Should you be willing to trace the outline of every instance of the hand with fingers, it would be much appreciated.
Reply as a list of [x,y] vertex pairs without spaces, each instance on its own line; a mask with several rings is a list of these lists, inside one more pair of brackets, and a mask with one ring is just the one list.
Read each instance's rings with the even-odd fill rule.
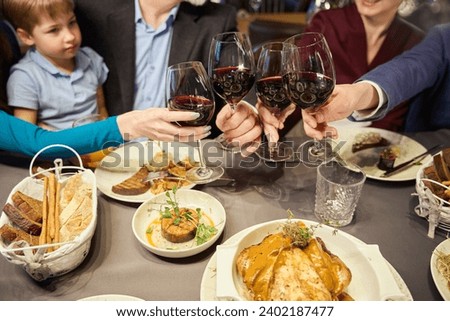
[[217,115],[216,124],[217,126],[224,134],[225,139],[229,142],[237,143],[241,148],[241,154],[247,156],[255,151],[258,147],[260,142],[262,130],[258,115],[254,107],[250,104],[244,101],[240,101],[237,106],[234,112],[228,104],[223,107]]
[[148,108],[150,109],[132,111],[118,116],[117,120],[121,134],[125,139],[129,140],[141,137],[146,137],[153,140],[160,141],[180,141],[182,142],[195,141],[206,137],[210,134],[211,126],[181,127],[176,124],[176,122],[196,120],[200,115],[199,113],[182,111],[170,111],[166,108]]
[[285,121],[295,110],[295,105],[291,104],[287,107],[276,113],[271,112],[271,110],[265,107],[259,98],[256,105],[260,118],[261,122],[263,123],[264,133],[267,138],[269,143],[275,143],[279,141],[279,130],[283,130]]

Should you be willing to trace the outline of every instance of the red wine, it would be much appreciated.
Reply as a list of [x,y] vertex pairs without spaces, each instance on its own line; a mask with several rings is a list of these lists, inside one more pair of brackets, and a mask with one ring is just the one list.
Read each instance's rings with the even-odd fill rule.
[[282,76],[287,86],[287,90],[291,101],[299,107],[303,109],[318,107],[324,104],[331,94],[334,88],[334,81],[330,78],[319,73],[311,72],[292,72]]
[[187,111],[198,112],[200,115],[200,117],[194,120],[190,121],[181,121],[176,123],[181,126],[204,126],[208,124],[212,117],[214,113],[214,102],[204,97],[184,95],[179,95],[181,96],[176,96],[169,99],[169,109],[177,111]]
[[227,103],[232,104],[236,104],[243,99],[253,86],[255,79],[255,74],[250,72],[249,68],[227,67],[223,67],[214,69],[212,77],[212,82],[214,89],[220,97],[222,97]]
[[289,98],[281,76],[274,76],[260,79],[256,82],[256,92],[258,97],[259,97],[266,107],[276,108],[280,110],[284,109],[292,103]]

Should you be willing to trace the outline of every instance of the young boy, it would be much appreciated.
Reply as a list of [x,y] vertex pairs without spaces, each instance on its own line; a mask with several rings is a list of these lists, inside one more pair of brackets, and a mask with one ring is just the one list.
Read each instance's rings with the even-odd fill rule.
[[79,118],[98,113],[106,118],[107,113],[104,101],[102,86],[107,77],[108,70],[101,57],[91,49],[87,47],[80,48],[81,40],[81,33],[74,12],[74,5],[72,0],[3,0],[3,9],[5,16],[13,25],[21,42],[30,47],[24,57],[15,65],[11,69],[7,87],[8,104],[13,107],[15,116],[32,123],[37,124],[46,129],[58,130],[72,127],[72,123]]

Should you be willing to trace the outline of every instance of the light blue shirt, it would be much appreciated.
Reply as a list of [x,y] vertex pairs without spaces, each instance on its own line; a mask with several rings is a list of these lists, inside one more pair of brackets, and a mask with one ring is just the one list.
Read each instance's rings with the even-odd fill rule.
[[96,95],[98,87],[104,83],[107,77],[108,71],[102,57],[90,48],[84,47],[79,50],[75,58],[75,69],[70,75],[59,70],[48,60],[33,48],[27,51],[23,59],[13,66],[7,83],[8,105],[15,107],[20,107],[37,110],[37,117],[39,122],[43,122],[59,130],[72,127],[73,121],[98,112]]
[[145,109],[151,107],[166,107],[165,88],[168,63],[172,33],[172,26],[178,11],[179,6],[174,7],[171,11],[165,23],[162,23],[156,30],[146,23],[142,16],[138,0],[135,0],[136,55],[136,66],[135,89],[134,109]]

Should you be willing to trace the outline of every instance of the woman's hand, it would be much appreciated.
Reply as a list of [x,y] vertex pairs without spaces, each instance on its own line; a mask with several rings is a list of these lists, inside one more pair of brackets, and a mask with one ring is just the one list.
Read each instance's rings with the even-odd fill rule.
[[242,148],[241,153],[246,156],[254,152],[258,147],[261,139],[262,129],[260,124],[258,115],[253,106],[244,101],[240,101],[235,110],[234,113],[228,104],[223,107],[217,115],[216,124],[219,129],[224,133],[224,138],[230,143],[238,144]]
[[197,119],[200,115],[194,112],[178,111],[170,111],[166,108],[148,108],[150,109],[132,111],[118,116],[117,121],[122,136],[125,140],[129,140],[141,137],[146,137],[153,140],[162,141],[179,141],[184,142],[193,141],[207,137],[210,134],[211,126],[191,127],[177,126],[176,121],[188,121]]
[[267,138],[269,143],[274,143],[278,142],[279,138],[279,130],[284,129],[284,123],[288,116],[294,112],[296,108],[294,104],[290,104],[287,108],[283,109],[280,113],[275,114],[265,107],[265,106],[259,99],[256,105],[261,120],[263,124],[264,133]]

